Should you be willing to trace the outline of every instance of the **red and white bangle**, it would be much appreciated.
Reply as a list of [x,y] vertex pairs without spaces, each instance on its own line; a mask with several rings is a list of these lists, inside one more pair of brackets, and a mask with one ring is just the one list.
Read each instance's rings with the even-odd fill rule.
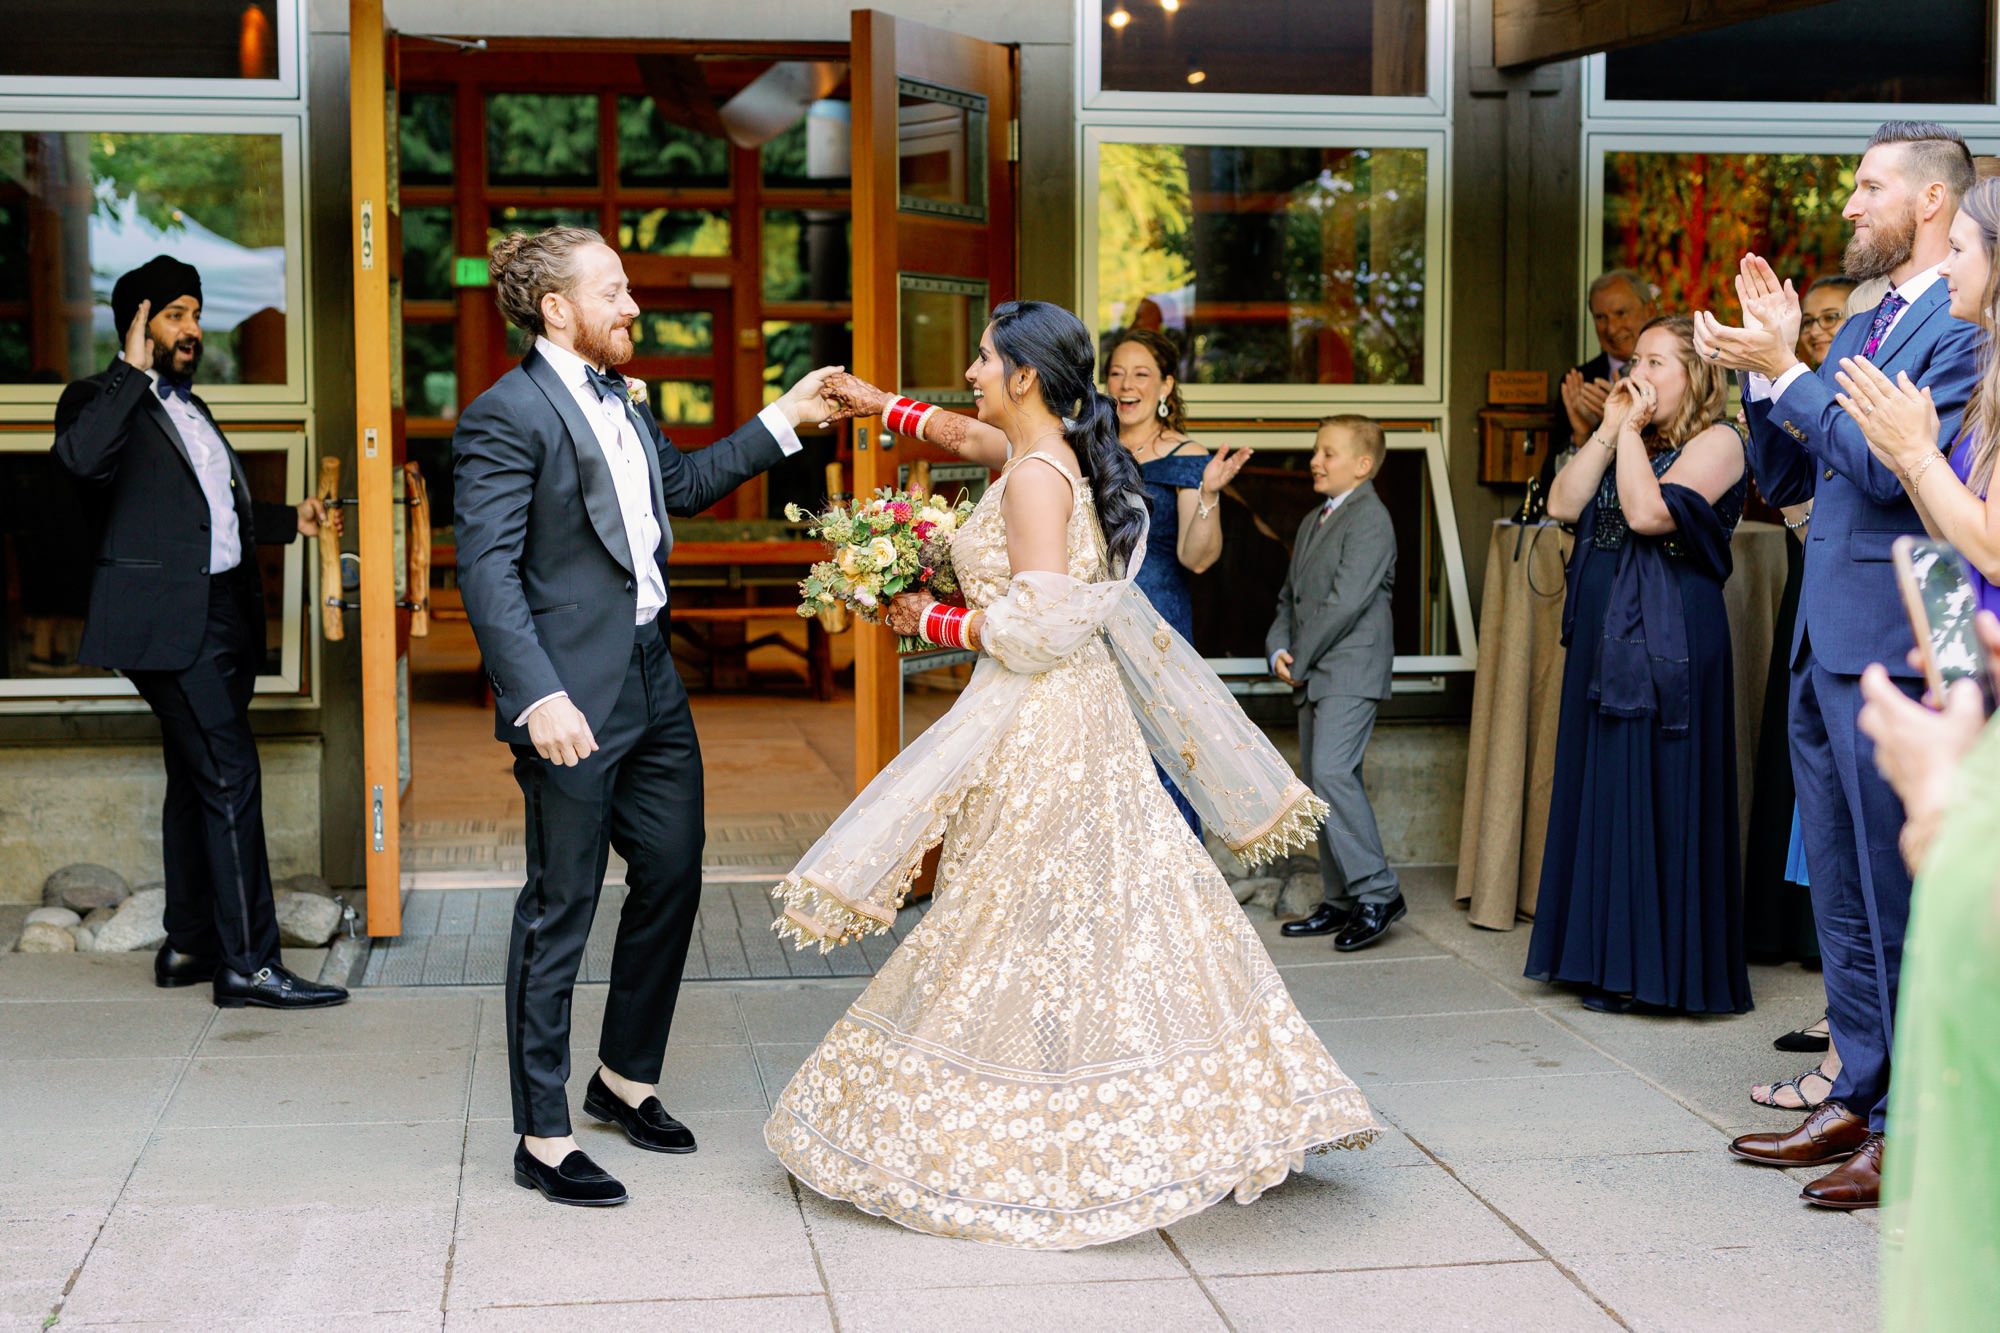
[[934,405],[901,396],[894,396],[882,414],[883,426],[891,433],[914,439],[921,439],[923,425],[931,414],[938,410]]
[[934,602],[925,612],[921,630],[923,637],[942,646],[964,649],[968,647],[968,624],[972,614],[968,609]]

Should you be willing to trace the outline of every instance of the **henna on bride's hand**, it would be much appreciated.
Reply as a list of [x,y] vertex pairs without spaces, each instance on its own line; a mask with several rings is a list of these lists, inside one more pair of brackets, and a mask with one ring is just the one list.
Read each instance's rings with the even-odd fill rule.
[[923,437],[926,442],[956,454],[962,454],[968,432],[968,419],[954,412],[940,411],[931,415],[924,425]]

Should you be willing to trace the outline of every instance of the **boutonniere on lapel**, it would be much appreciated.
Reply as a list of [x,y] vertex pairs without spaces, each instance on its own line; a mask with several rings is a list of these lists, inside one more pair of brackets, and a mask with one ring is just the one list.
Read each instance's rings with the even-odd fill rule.
[[625,378],[624,383],[626,392],[629,402],[635,407],[644,408],[648,401],[648,386],[645,380],[637,378]]

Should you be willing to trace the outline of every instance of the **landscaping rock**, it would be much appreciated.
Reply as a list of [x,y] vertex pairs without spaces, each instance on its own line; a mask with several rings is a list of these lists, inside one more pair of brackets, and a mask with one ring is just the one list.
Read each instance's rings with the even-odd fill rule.
[[67,953],[76,951],[76,941],[67,928],[43,922],[38,922],[24,926],[16,949],[22,953]]
[[1307,915],[1324,899],[1324,889],[1317,869],[1309,872],[1298,872],[1287,876],[1273,906],[1274,915],[1282,918]]
[[1231,887],[1239,904],[1251,904],[1261,896],[1266,905],[1274,902],[1282,886],[1282,881],[1272,877],[1263,876],[1259,877],[1238,879],[1232,883]]
[[83,918],[82,924],[94,932],[116,915],[116,909],[109,907],[102,907],[93,910]]
[[89,863],[80,863],[64,867],[53,873],[44,884],[42,901],[45,905],[66,907],[81,914],[99,907],[117,907],[131,895],[131,889],[127,881],[115,871],[103,866]]
[[165,893],[163,888],[148,888],[134,892],[110,920],[95,931],[95,951],[110,952],[156,949],[167,939],[164,925]]
[[341,919],[341,907],[330,899],[313,893],[282,890],[275,893],[275,912],[282,944],[294,947],[325,947],[338,929]]
[[310,894],[329,899],[334,898],[335,890],[324,878],[316,874],[300,873],[285,878],[277,882],[275,886],[276,890]]
[[69,932],[74,940],[78,952],[91,952],[94,945],[94,933],[87,927],[80,924],[68,928]]
[[79,924],[83,918],[76,912],[64,907],[42,907],[30,911],[25,918],[24,925],[45,924],[65,929]]

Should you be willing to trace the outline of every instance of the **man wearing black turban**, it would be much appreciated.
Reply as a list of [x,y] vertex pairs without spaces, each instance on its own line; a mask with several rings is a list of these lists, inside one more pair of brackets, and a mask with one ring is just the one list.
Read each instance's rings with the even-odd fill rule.
[[341,1003],[347,992],[300,978],[282,966],[261,809],[261,772],[247,711],[266,643],[262,585],[252,551],[255,542],[285,544],[339,521],[315,498],[290,506],[252,500],[246,471],[191,383],[202,352],[200,277],[192,266],[162,255],[119,278],[111,296],[116,327],[125,331],[123,350],[106,371],[69,385],[57,405],[54,455],[86,488],[97,521],[96,556],[79,660],[125,673],[160,720],[167,776],[163,824],[167,940],[156,957],[156,982],[165,988],[211,981],[218,1006],[300,1008]]

